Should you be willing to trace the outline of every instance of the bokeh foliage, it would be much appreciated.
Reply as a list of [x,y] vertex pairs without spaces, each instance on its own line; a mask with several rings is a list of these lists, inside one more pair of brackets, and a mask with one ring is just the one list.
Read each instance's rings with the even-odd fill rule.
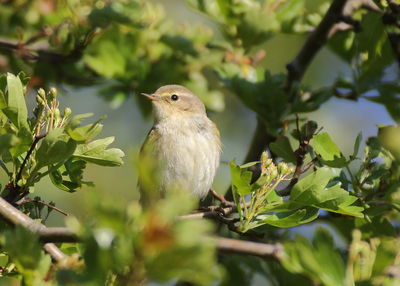
[[[202,25],[182,24],[168,19],[161,5],[146,0],[28,1],[3,1],[0,5],[0,71],[9,73],[0,77],[1,165],[10,181],[2,182],[3,197],[15,203],[31,193],[36,182],[47,176],[61,190],[73,192],[89,182],[83,181],[83,171],[88,163],[114,167],[122,163],[120,149],[107,149],[113,138],[93,139],[102,129],[101,120],[85,125],[80,124],[88,115],[71,116],[69,108],[60,113],[55,89],[48,88],[55,83],[77,86],[100,86],[98,94],[117,108],[130,96],[135,96],[143,114],[148,114],[150,106],[136,95],[143,91],[150,92],[167,83],[184,84],[200,96],[209,110],[218,111],[224,109],[224,94],[235,95],[256,114],[270,145],[259,161],[240,166],[231,161],[232,193],[238,212],[236,230],[272,243],[279,242],[284,245],[285,256],[274,262],[248,257],[223,256],[217,264],[214,245],[207,238],[213,227],[206,221],[176,220],[176,216],[192,211],[196,204],[184,194],[174,193],[146,212],[135,202],[118,202],[115,198],[107,199],[95,195],[88,199],[90,207],[86,219],[68,218],[68,226],[84,238],[81,244],[62,244],[61,249],[72,256],[54,268],[48,255],[44,254],[35,235],[19,227],[14,229],[2,222],[0,265],[1,275],[20,279],[26,285],[136,285],[144,281],[171,282],[181,280],[201,285],[250,285],[256,272],[274,285],[395,285],[399,282],[398,239],[400,159],[399,126],[380,126],[377,136],[367,138],[365,151],[360,153],[361,135],[356,138],[352,155],[345,155],[326,131],[318,129],[318,124],[307,120],[307,113],[314,111],[332,97],[355,101],[365,99],[383,105],[396,123],[400,117],[400,106],[398,78],[399,36],[398,26],[400,6],[396,1],[364,1],[364,7],[350,0],[337,21],[348,26],[337,26],[328,37],[327,47],[353,71],[350,75],[332,74],[333,85],[316,89],[291,78],[286,73],[274,74],[265,68],[263,45],[277,35],[305,35],[315,30],[333,1],[225,0],[188,0],[185,4],[206,20]],[[289,239],[290,228],[312,222],[330,226],[331,231],[317,230],[311,242],[302,237]],[[44,207],[31,202],[19,207],[35,219],[45,220]],[[31,117],[24,98],[27,92],[40,86],[46,88],[37,90],[37,104]],[[261,162],[261,175],[254,179],[248,169]],[[299,179],[297,171],[309,164],[309,174]],[[238,235],[222,230],[220,234],[230,236]]]

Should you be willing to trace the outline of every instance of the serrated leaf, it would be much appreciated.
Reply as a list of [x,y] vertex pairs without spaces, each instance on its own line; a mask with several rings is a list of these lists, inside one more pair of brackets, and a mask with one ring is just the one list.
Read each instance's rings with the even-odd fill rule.
[[274,142],[270,144],[270,147],[271,151],[280,157],[284,159],[285,162],[296,163],[296,158],[294,154],[294,152],[288,138],[285,136],[278,136],[277,140]]
[[341,155],[340,149],[338,147],[333,141],[329,135],[329,134],[325,132],[326,133],[321,133],[314,136],[310,142],[310,145],[314,148],[315,152],[319,154],[324,160],[330,161],[335,159],[335,157],[340,157]]
[[358,217],[363,217],[362,211],[364,210],[363,207],[351,205],[357,201],[356,197],[349,194],[349,192],[341,188],[337,185],[329,188],[325,188],[332,177],[332,172],[327,168],[320,168],[315,172],[302,179],[293,187],[290,199],[288,203],[292,202],[298,204],[305,206],[311,206],[342,214]]
[[278,212],[273,214],[263,215],[258,217],[259,221],[258,220],[258,225],[267,224],[278,227],[284,228],[291,227],[303,224],[310,222],[314,220],[318,217],[318,209],[311,207],[305,207],[300,209],[283,212]]
[[312,244],[310,244],[306,238],[300,236],[294,241],[285,243],[284,246],[286,254],[282,260],[282,263],[287,270],[293,273],[301,274],[306,276],[322,285],[332,286],[341,285],[345,285],[345,264],[339,253],[335,248],[332,237],[326,230],[318,229],[315,236]]
[[83,114],[79,114],[72,117],[68,122],[66,126],[66,129],[74,129],[78,127],[84,119],[86,119],[93,116],[95,114],[91,113],[85,113]]
[[315,135],[311,140],[310,145],[318,155],[320,155],[324,164],[330,167],[337,168],[341,168],[347,165],[346,158],[342,155],[340,150],[336,144],[331,138],[328,133],[323,133]]
[[70,135],[73,140],[78,141],[88,141],[92,139],[98,135],[102,130],[104,125],[100,124],[89,124],[87,125],[75,128],[74,129],[70,128],[67,129],[67,133]]
[[75,190],[81,186],[77,183],[76,183],[69,181],[64,180],[62,175],[60,171],[58,170],[54,170],[49,173],[49,176],[53,185],[57,187],[58,189],[72,193],[77,191]]
[[57,128],[50,131],[47,135],[42,141],[40,146],[36,153],[36,158],[38,162],[38,166],[43,167],[47,165],[56,164],[64,161],[71,157],[75,150],[76,146],[76,142],[63,133],[64,130],[61,128]]
[[124,154],[122,150],[116,148],[106,149],[114,140],[114,137],[107,137],[107,138],[96,140],[91,142],[87,144],[82,144],[78,145],[73,155],[76,157],[88,162],[104,166],[119,166],[123,164],[122,158]]

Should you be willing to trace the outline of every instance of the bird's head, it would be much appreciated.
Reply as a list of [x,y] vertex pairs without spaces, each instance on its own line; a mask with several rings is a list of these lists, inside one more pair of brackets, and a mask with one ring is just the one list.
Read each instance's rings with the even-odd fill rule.
[[185,87],[178,85],[166,85],[161,87],[151,94],[142,93],[142,95],[146,97],[152,101],[154,108],[156,120],[160,120],[165,119],[171,117],[179,117],[198,115],[206,115],[205,106],[197,96]]

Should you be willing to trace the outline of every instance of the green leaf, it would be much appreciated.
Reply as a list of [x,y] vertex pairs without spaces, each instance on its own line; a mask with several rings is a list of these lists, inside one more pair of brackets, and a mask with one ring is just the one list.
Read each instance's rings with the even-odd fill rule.
[[[398,256],[398,252],[400,245],[399,240],[392,237],[382,237],[380,242],[376,250],[376,256],[373,267],[373,273],[372,275],[376,276],[384,274],[387,270],[388,267],[393,267],[393,265],[396,265],[396,259]],[[392,285],[396,285],[394,282]]]
[[252,189],[251,185],[252,173],[252,172],[240,167],[240,166],[236,165],[234,161],[231,161],[230,164],[231,175],[232,179],[232,190],[237,193],[241,196],[244,196],[251,193]]
[[67,132],[73,140],[78,141],[88,141],[92,139],[98,135],[102,130],[103,129],[103,125],[98,123],[93,123],[95,124],[90,124],[80,127],[74,129],[70,128],[67,129]]
[[362,139],[362,133],[360,132],[357,136],[354,144],[353,153],[351,157],[351,159],[355,159],[357,157],[359,150]]
[[49,178],[50,176],[51,181],[58,189],[72,193],[72,192],[76,192],[76,189],[80,187],[80,184],[73,182],[65,180],[64,180],[62,175],[60,171],[58,170],[54,170],[49,173]]
[[283,158],[285,162],[296,163],[296,156],[295,158],[294,152],[288,138],[285,136],[279,135],[281,136],[278,136],[276,141],[270,144],[270,147],[271,151],[280,157]]
[[104,166],[119,166],[123,164],[122,158],[125,154],[121,150],[116,148],[106,149],[114,140],[114,137],[107,137],[107,138],[96,140],[87,144],[82,144],[78,145],[73,155],[76,157],[88,162]]
[[279,212],[272,214],[258,216],[259,221],[257,223],[256,227],[263,224],[267,224],[278,227],[285,228],[291,227],[303,224],[310,222],[314,220],[318,217],[318,209],[311,207],[305,207],[300,209],[284,212]]
[[4,248],[8,253],[14,263],[16,263],[19,270],[33,270],[37,267],[41,257],[42,257],[42,251],[38,241],[38,236],[34,234],[28,230],[22,227],[17,225],[15,230],[6,232],[5,235],[5,239]]
[[335,168],[339,168],[344,167],[347,163],[346,159],[342,155],[340,150],[336,144],[332,140],[328,133],[322,133],[316,135],[311,139],[310,144],[313,148],[316,153],[322,157],[324,164]]
[[321,133],[316,135],[315,135],[310,142],[310,145],[314,148],[315,152],[319,154],[324,160],[330,161],[335,159],[335,157],[340,157],[341,155],[340,149],[336,145],[331,138],[328,133]]
[[36,153],[36,158],[38,162],[38,166],[41,167],[48,165],[61,163],[71,157],[75,150],[76,146],[76,142],[63,133],[64,130],[61,128],[57,128],[50,131],[47,135],[42,141],[40,146]]
[[333,240],[331,236],[326,230],[319,228],[316,233],[312,245],[303,237],[297,237],[295,241],[285,243],[284,246],[286,254],[281,261],[284,267],[290,272],[304,275],[308,277],[319,284],[328,286],[345,285],[345,264],[339,252],[335,248]]
[[8,133],[6,134],[4,134],[0,135],[0,154],[2,154],[10,148],[19,144],[20,144],[21,140],[16,136],[14,134]]
[[86,64],[98,74],[108,78],[119,76],[123,76],[125,71],[126,65],[127,64],[126,59],[119,51],[119,49],[116,43],[110,40],[104,40],[97,43],[95,52],[91,51],[85,54],[83,59]]
[[326,189],[328,182],[332,179],[333,175],[330,169],[326,168],[320,168],[315,172],[302,179],[293,187],[289,202],[291,202],[305,206],[311,206],[327,210],[328,211],[359,217],[363,217],[362,213],[363,209],[362,207],[351,205],[357,201],[356,197],[349,194],[349,192],[341,188],[337,185]]
[[3,111],[12,123],[19,129],[25,129],[29,130],[27,119],[28,114],[24,96],[23,86],[19,77],[17,77],[10,73],[7,73],[7,89],[8,91],[6,95],[7,107],[3,109]]
[[3,109],[7,107],[6,97],[5,96],[2,90],[0,90],[0,109]]
[[387,218],[380,215],[377,215],[370,218],[371,221],[368,221],[364,218],[359,218],[355,219],[354,224],[355,228],[360,229],[362,235],[362,239],[368,239],[381,236],[394,237],[396,236],[396,230]]

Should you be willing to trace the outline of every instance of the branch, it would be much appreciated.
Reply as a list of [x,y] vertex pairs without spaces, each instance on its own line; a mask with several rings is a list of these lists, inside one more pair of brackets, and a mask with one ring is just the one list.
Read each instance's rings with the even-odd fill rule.
[[24,197],[15,203],[18,206],[20,206],[26,203],[34,203],[41,204],[62,214],[66,216],[69,216],[69,213],[61,209],[50,203],[37,199],[30,199],[26,197]]
[[[286,86],[286,90],[289,92],[291,91],[293,86],[296,82],[300,82],[304,75],[309,65],[319,50],[324,46],[328,39],[330,31],[333,27],[340,19],[342,15],[343,10],[347,0],[334,0],[328,10],[324,17],[319,24],[315,30],[311,33],[300,51],[294,60],[287,65],[288,77]],[[292,96],[291,101],[293,101],[295,96],[293,93]]]
[[[78,60],[82,57],[83,52],[94,37],[98,33],[94,28],[85,34],[84,38],[75,45],[71,51],[67,54],[63,54],[56,51],[40,48],[36,48],[30,47],[28,46],[37,39],[31,39],[26,42],[15,41],[11,41],[6,39],[0,39],[0,49],[4,49],[13,51],[20,57],[25,60],[47,61],[50,62],[56,61],[60,63],[68,62],[72,62]],[[44,35],[40,35],[41,38]]]
[[217,217],[222,215],[226,216],[233,213],[237,211],[237,210],[236,206],[234,206],[223,208],[216,206],[210,206],[208,210],[204,212],[200,212],[184,215],[178,217],[178,219],[196,219],[213,218],[217,218]]
[[[382,18],[382,21],[385,26],[393,26],[399,28],[400,26],[400,22],[398,19],[398,15],[400,11],[400,5],[396,3],[394,2],[396,1],[388,1],[390,12],[385,12]],[[399,32],[387,31],[387,36],[393,53],[397,60],[398,64],[400,64],[400,36]]]
[[225,252],[229,253],[233,253],[243,255],[247,255],[256,256],[269,259],[280,260],[284,255],[284,250],[281,244],[271,244],[246,241],[236,239],[224,238],[220,237],[218,238],[210,238],[215,242],[217,246],[218,251],[225,253]]
[[308,151],[308,148],[310,141],[314,135],[316,127],[309,121],[305,124],[305,130],[304,135],[301,131],[299,125],[299,119],[296,114],[296,125],[297,131],[299,135],[299,146],[294,152],[296,159],[296,167],[293,175],[288,186],[282,190],[278,192],[280,196],[285,196],[289,195],[293,187],[298,181],[301,175],[309,169],[316,161],[316,159],[311,160],[307,165],[303,166],[306,155]]
[[[39,235],[41,241],[46,242],[43,247],[46,252],[50,254],[53,259],[58,262],[62,260],[67,256],[52,242],[79,242],[79,237],[67,228],[63,227],[51,227],[49,228],[38,222],[32,219],[14,207],[5,200],[0,197],[0,214],[8,221],[15,225],[20,225]],[[218,238],[209,237],[207,238],[215,242],[217,250],[223,252],[234,253],[242,255],[248,255],[277,260],[281,259],[284,254],[284,250],[280,244],[270,244],[253,242],[227,238],[218,237]],[[193,215],[187,215],[179,217],[180,219],[199,218],[204,218],[208,216],[207,214],[213,213],[212,211]],[[226,215],[234,211],[235,207],[224,208]]]
[[[68,238],[72,238],[76,239],[76,236],[70,231],[66,228],[48,228],[42,224],[32,219],[28,216],[14,207],[4,199],[0,197],[0,213],[6,220],[15,225],[20,225],[34,233],[38,234],[42,239],[43,236],[43,241],[47,241],[56,242],[63,241]],[[54,261],[58,262],[66,257],[58,247],[52,243],[44,243],[44,250],[51,256]]]

